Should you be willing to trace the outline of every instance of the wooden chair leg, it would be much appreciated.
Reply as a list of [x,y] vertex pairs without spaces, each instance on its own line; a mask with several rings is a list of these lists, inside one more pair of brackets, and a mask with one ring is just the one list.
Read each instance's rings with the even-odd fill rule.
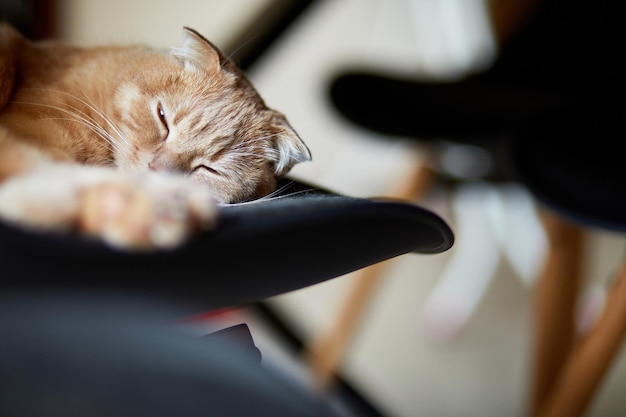
[[[388,266],[390,261],[373,265],[358,272],[352,288],[342,309],[339,313],[336,323],[327,334],[323,334],[320,338],[312,343],[308,355],[308,359],[320,390],[324,390],[328,387],[345,352],[348,347],[365,309]],[[410,200],[418,199],[425,193],[432,181],[434,173],[422,163],[418,163],[405,182],[401,183],[398,188],[390,193],[388,197]]]
[[626,334],[626,261],[615,279],[607,299],[604,311],[596,324],[580,341],[570,356],[551,394],[544,404],[539,415],[543,417],[573,417],[583,415],[601,382],[612,361],[619,349]]
[[534,291],[534,374],[532,379],[530,415],[537,416],[553,389],[555,382],[563,367],[572,349],[576,335],[575,313],[581,280],[583,249],[583,233],[580,228],[546,212],[543,221],[549,241],[549,252],[544,270],[538,281]]

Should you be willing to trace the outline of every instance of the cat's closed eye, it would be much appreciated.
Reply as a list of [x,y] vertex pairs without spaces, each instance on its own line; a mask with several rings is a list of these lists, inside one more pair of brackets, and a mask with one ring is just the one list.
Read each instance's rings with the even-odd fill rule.
[[166,133],[164,140],[169,136],[169,127],[166,116],[165,111],[162,104],[159,102],[156,109],[158,117],[161,123],[165,129]]
[[214,175],[221,175],[221,173],[215,169],[209,166],[205,165],[202,164],[195,167],[193,171],[204,170]]

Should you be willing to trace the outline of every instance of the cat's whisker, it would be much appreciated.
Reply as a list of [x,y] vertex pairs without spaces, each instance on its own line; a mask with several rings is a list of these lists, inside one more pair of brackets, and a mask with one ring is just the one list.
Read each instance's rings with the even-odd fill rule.
[[227,61],[231,61],[233,60],[233,56],[241,49],[251,42],[255,40],[256,37],[250,37],[249,39],[243,42],[236,48],[231,52],[229,54],[226,58]]
[[261,203],[262,202],[277,200],[294,196],[299,195],[306,194],[312,190],[303,190],[283,195],[271,195],[279,192],[278,190],[273,193],[267,195],[254,200],[236,203],[219,203],[218,205],[222,207],[228,207],[241,206]]
[[234,159],[252,157],[264,157],[272,161],[277,162],[280,158],[280,151],[272,147],[266,146],[259,146],[257,147],[249,147],[244,150],[240,151],[236,150],[230,152],[228,156],[229,159]]
[[252,143],[269,139],[280,135],[284,133],[285,132],[278,132],[276,133],[270,134],[263,136],[250,138],[245,140],[240,141],[235,144],[235,147],[240,146],[247,146],[247,145]]
[[[89,122],[81,118],[57,117],[48,117],[41,120],[53,120],[62,121],[75,122],[80,123],[87,127],[93,132],[101,136],[101,132],[96,131],[97,127],[95,127]],[[102,145],[106,147],[107,150],[114,151],[114,146],[110,141],[106,140]]]
[[[261,197],[261,199],[265,199],[272,198],[278,196],[284,192],[286,190],[293,185],[294,181],[291,181],[286,184],[282,186],[270,193],[265,196]],[[301,192],[295,192],[293,193],[287,195],[290,195],[298,194]],[[305,190],[308,191],[310,190]]]
[[107,140],[117,151],[118,147],[118,141],[121,142],[127,146],[131,146],[131,143],[120,130],[104,112],[97,108],[90,98],[89,102],[73,94],[68,93],[64,91],[52,89],[39,89],[48,92],[66,96],[76,101],[89,109],[104,121],[113,131],[117,135],[117,139],[109,133],[106,129],[98,124],[95,120],[84,113],[84,111],[76,106],[71,106],[69,103],[61,102],[57,109],[63,111],[62,103],[70,107],[75,112],[72,116],[83,119],[87,119],[92,123],[99,128],[97,132],[101,138]]
[[[130,146],[130,141],[128,140],[117,126],[105,113],[95,106],[93,100],[89,99],[89,102],[78,97],[74,95],[64,92],[58,92],[64,94],[86,106],[91,110],[107,124],[113,131],[117,135],[117,139],[125,144],[125,145]],[[114,140],[115,138],[111,135],[107,133],[107,138]]]
[[266,195],[254,200],[237,203],[221,203],[220,206],[233,206],[248,205],[266,201],[275,200],[294,196],[308,193],[315,190],[313,188],[309,189],[301,190],[286,194],[281,194],[293,185],[294,181],[289,181],[289,182],[270,193]]
[[121,131],[117,126],[104,112],[97,108],[91,99],[89,103],[77,97],[74,97],[78,100],[89,107],[93,111],[101,118],[105,121],[108,126],[115,132],[119,140],[123,142],[127,145],[130,145],[130,143]]
[[[257,137],[238,142],[231,148],[237,155],[242,156],[248,156],[248,154],[244,154],[236,153],[236,151],[240,149],[244,149],[249,152],[251,151],[255,152],[259,151],[269,159],[276,162],[280,160],[281,155],[280,150],[268,143],[268,140],[279,135],[283,134],[283,132],[277,132],[279,133],[270,134],[265,136]],[[260,145],[254,145],[259,142],[263,143]]]
[[[257,148],[245,149],[238,151],[236,150],[229,153],[228,157],[262,157],[266,156],[267,157],[278,156],[279,152],[272,148],[259,147]],[[264,152],[257,152],[262,151]]]
[[66,109],[61,107],[56,107],[56,109],[69,115],[73,116],[73,120],[82,124],[90,128],[90,130],[103,139],[109,146],[109,148],[115,150],[116,148],[116,143],[108,132],[93,119],[77,108]]
[[[235,143],[231,148],[232,150],[245,149],[270,150],[274,150],[276,149],[266,140],[279,134],[273,134],[275,135],[270,135],[262,137],[247,140]],[[254,143],[259,142],[265,142],[265,143],[258,145]]]
[[[117,151],[117,143],[111,135],[95,121],[91,118],[83,113],[80,109],[75,108],[69,109],[63,107],[41,103],[27,102],[22,102],[14,101],[15,104],[30,105],[53,109],[70,116],[66,118],[56,118],[56,119],[68,121],[82,124],[88,128],[99,137],[103,139],[104,143],[100,143],[109,151]],[[51,117],[49,119],[55,119]]]

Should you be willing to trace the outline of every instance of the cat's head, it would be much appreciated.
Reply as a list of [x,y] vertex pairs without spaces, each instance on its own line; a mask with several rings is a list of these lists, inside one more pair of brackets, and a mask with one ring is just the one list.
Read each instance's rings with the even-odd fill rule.
[[277,178],[285,174],[297,163],[311,160],[309,151],[282,114],[267,107],[246,76],[211,43],[195,31],[185,28],[185,38],[181,45],[166,53],[144,51],[123,70],[113,102],[121,143],[115,148],[115,162],[122,169],[135,171],[148,170],[174,172],[186,175],[193,180],[210,186],[219,202],[229,203],[244,201],[263,196],[275,188]]

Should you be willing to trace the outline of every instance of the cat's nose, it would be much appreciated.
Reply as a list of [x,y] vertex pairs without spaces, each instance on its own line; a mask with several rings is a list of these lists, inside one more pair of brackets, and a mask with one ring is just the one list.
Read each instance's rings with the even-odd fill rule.
[[155,156],[148,164],[148,168],[153,171],[160,172],[184,172],[184,167],[178,164],[174,161],[165,157],[161,156]]
[[149,169],[153,171],[170,171],[174,168],[164,160],[165,159],[157,157],[153,158],[148,164]]

